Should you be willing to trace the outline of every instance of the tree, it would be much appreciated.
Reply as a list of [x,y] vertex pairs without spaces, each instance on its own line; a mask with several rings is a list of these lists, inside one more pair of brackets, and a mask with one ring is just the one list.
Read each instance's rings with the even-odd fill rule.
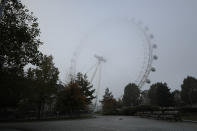
[[38,27],[37,18],[34,17],[25,7],[20,1],[12,0],[8,0],[5,6],[5,7],[2,18],[0,21],[0,50],[1,48],[0,55],[0,71],[3,72],[7,71],[7,72],[16,74],[21,75],[23,74],[24,66],[30,63],[34,65],[39,63],[39,60],[41,53],[38,49],[39,47],[42,43],[39,39],[38,37],[40,34],[40,30]]
[[193,77],[189,76],[188,77],[184,79],[183,84],[181,86],[181,98],[185,104],[188,104],[192,105],[197,103],[197,79]]
[[123,102],[121,98],[118,98],[116,101],[116,109],[118,109],[118,110],[122,108],[123,106]]
[[143,105],[149,105],[150,104],[150,100],[148,96],[148,94],[149,90],[145,90],[141,92],[140,101],[142,102],[139,102]]
[[48,56],[44,55],[41,60],[41,62],[37,68],[33,69],[34,68],[29,68],[27,74],[27,78],[28,78],[34,82],[36,84],[33,84],[34,91],[35,92],[31,94],[34,95],[30,98],[28,99],[34,99],[30,101],[34,101],[37,106],[38,116],[39,118],[44,108],[44,104],[50,103],[51,101],[51,96],[56,93],[58,76],[59,72],[57,68],[55,66],[53,62],[53,58],[52,56]]
[[20,101],[23,94],[24,88],[26,86],[27,82],[25,78],[21,77],[19,77],[13,74],[11,75],[6,74],[2,76],[0,76],[0,82],[1,80],[0,87],[0,112],[3,111],[5,113],[7,110],[12,109],[14,109],[13,110],[17,108],[19,101]]
[[116,105],[116,101],[113,96],[112,94],[113,93],[109,91],[109,88],[106,88],[105,93],[101,102],[102,104],[102,109],[104,114],[113,114],[113,113],[115,110]]
[[79,87],[77,83],[73,81],[72,81],[67,85],[66,85],[64,89],[58,93],[57,97],[57,101],[56,105],[57,111],[58,111],[62,114],[67,114],[80,113],[80,111],[85,110],[86,110],[87,106],[87,102],[85,96],[82,95]]
[[173,105],[177,107],[182,105],[181,94],[182,93],[178,90],[174,90],[172,93],[173,101]]
[[172,103],[173,99],[169,89],[166,83],[158,83],[151,85],[151,86],[149,90],[148,95],[150,99],[151,104],[155,106],[159,106],[163,107],[170,106]]
[[94,98],[93,94],[95,91],[95,89],[92,89],[93,87],[89,81],[88,82],[87,76],[82,74],[83,73],[78,73],[76,78],[71,80],[65,87],[65,89],[64,89],[58,93],[57,98],[57,102],[56,106],[58,111],[60,111],[60,113],[70,113],[68,114],[76,113],[80,113],[80,111],[87,111],[88,109],[88,105],[92,103],[92,101],[95,97]]
[[125,106],[129,106],[133,105],[133,106],[138,104],[138,102],[140,94],[140,90],[137,86],[137,85],[129,83],[125,88],[124,90],[123,101],[123,102]]
[[82,73],[78,73],[77,75],[76,82],[78,85],[80,89],[82,95],[86,98],[86,102],[89,104],[91,104],[93,99],[96,97],[94,96],[93,95],[95,91],[96,90],[91,88],[93,88],[93,85],[88,81],[86,73],[84,76]]
[[40,30],[38,27],[37,18],[34,17],[32,13],[30,13],[20,1],[12,0],[7,0],[3,14],[0,20],[0,86],[0,109],[6,110],[7,108],[11,108],[15,109],[20,101],[28,82],[24,76],[24,68],[27,64],[38,65],[42,54],[38,49],[42,42],[39,40]]

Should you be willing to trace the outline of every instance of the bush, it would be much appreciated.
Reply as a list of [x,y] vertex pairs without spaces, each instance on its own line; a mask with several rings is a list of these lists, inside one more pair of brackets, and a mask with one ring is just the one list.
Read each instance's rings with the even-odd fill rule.
[[197,107],[181,107],[183,108],[179,108],[179,111],[182,113],[197,113]]
[[136,110],[139,112],[152,111],[156,111],[160,110],[160,107],[148,105],[138,105],[140,106],[136,106]]
[[161,109],[158,107],[147,105],[141,105],[139,106],[125,107],[122,108],[118,110],[117,111],[115,115],[125,115],[132,116],[136,114],[138,112],[154,111],[157,111]]
[[126,115],[133,116],[137,111],[136,107],[126,107],[122,108],[121,114],[124,115]]

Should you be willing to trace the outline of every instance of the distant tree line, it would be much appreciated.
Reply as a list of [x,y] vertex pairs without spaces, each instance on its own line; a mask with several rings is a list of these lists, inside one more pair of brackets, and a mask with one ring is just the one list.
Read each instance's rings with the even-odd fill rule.
[[166,83],[159,82],[151,85],[149,89],[150,90],[147,90],[141,91],[137,85],[133,83],[129,83],[129,84],[125,86],[123,97],[124,98],[116,100],[113,96],[112,92],[110,92],[108,88],[107,88],[103,97],[102,102],[101,100],[102,106],[103,114],[117,114],[117,112],[127,107],[132,107],[142,105],[147,105],[155,107],[177,107],[175,108],[182,107],[196,107],[197,105],[197,79],[193,77],[189,76],[183,80],[183,84],[181,86],[181,90],[175,90],[171,93],[170,89]]

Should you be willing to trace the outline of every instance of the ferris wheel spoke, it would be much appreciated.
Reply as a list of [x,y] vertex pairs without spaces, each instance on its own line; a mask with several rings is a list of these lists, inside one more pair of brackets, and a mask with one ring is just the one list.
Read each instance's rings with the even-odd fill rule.
[[[132,26],[137,32],[136,34],[140,36],[138,37],[142,37],[142,40],[140,42],[140,43],[142,46],[143,47],[139,47],[143,50],[142,57],[143,57],[142,62],[141,61],[142,66],[139,66],[139,71],[135,81],[139,88],[141,88],[147,83],[151,83],[151,81],[149,78],[149,76],[151,73],[156,71],[156,69],[157,68],[153,67],[153,61],[157,60],[158,58],[154,51],[157,49],[157,46],[154,41],[154,35],[151,33],[149,33],[150,30],[148,26],[143,26],[142,22],[139,23],[134,20],[132,20],[129,18],[125,18],[117,17],[119,18],[105,20],[104,22],[97,25],[95,29],[92,29],[92,33],[86,34],[84,39],[82,40],[81,41],[79,47],[76,49],[75,54],[72,58],[73,58],[72,62],[71,63],[72,69],[71,73],[74,73],[75,73],[76,69],[75,70],[76,66],[77,60],[80,54],[82,47],[86,45],[88,40],[94,39],[96,37],[90,38],[94,35],[91,34],[95,34],[98,35],[96,31],[102,29],[102,24],[105,24],[110,26],[112,22],[122,23],[129,26],[132,25]],[[96,56],[93,56],[98,60],[97,63],[90,67],[86,73],[88,73],[94,69],[94,70],[90,78],[91,78],[90,81],[92,83],[96,76],[98,77],[96,87],[97,85],[96,92],[96,100],[95,107],[96,105],[98,100],[99,92],[101,84],[101,67],[102,63],[106,62],[106,61],[103,57],[94,55]],[[106,27],[107,26],[103,26],[105,30]],[[97,42],[96,40],[93,42]],[[106,37],[105,35],[104,39]],[[74,77],[75,74],[73,74]],[[129,29],[131,28],[126,28]],[[99,34],[102,35],[104,34]]]

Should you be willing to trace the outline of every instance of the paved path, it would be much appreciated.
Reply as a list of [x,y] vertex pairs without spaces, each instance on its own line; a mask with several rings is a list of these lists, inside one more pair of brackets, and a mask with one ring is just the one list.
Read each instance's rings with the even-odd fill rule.
[[[135,117],[129,116],[97,116],[97,118],[88,119],[74,120],[66,120],[52,121],[34,122],[14,123],[0,123],[0,131],[19,131],[17,130],[26,131],[197,131],[197,124],[195,123],[172,122],[154,120]],[[14,130],[7,130],[9,129],[16,129]]]

